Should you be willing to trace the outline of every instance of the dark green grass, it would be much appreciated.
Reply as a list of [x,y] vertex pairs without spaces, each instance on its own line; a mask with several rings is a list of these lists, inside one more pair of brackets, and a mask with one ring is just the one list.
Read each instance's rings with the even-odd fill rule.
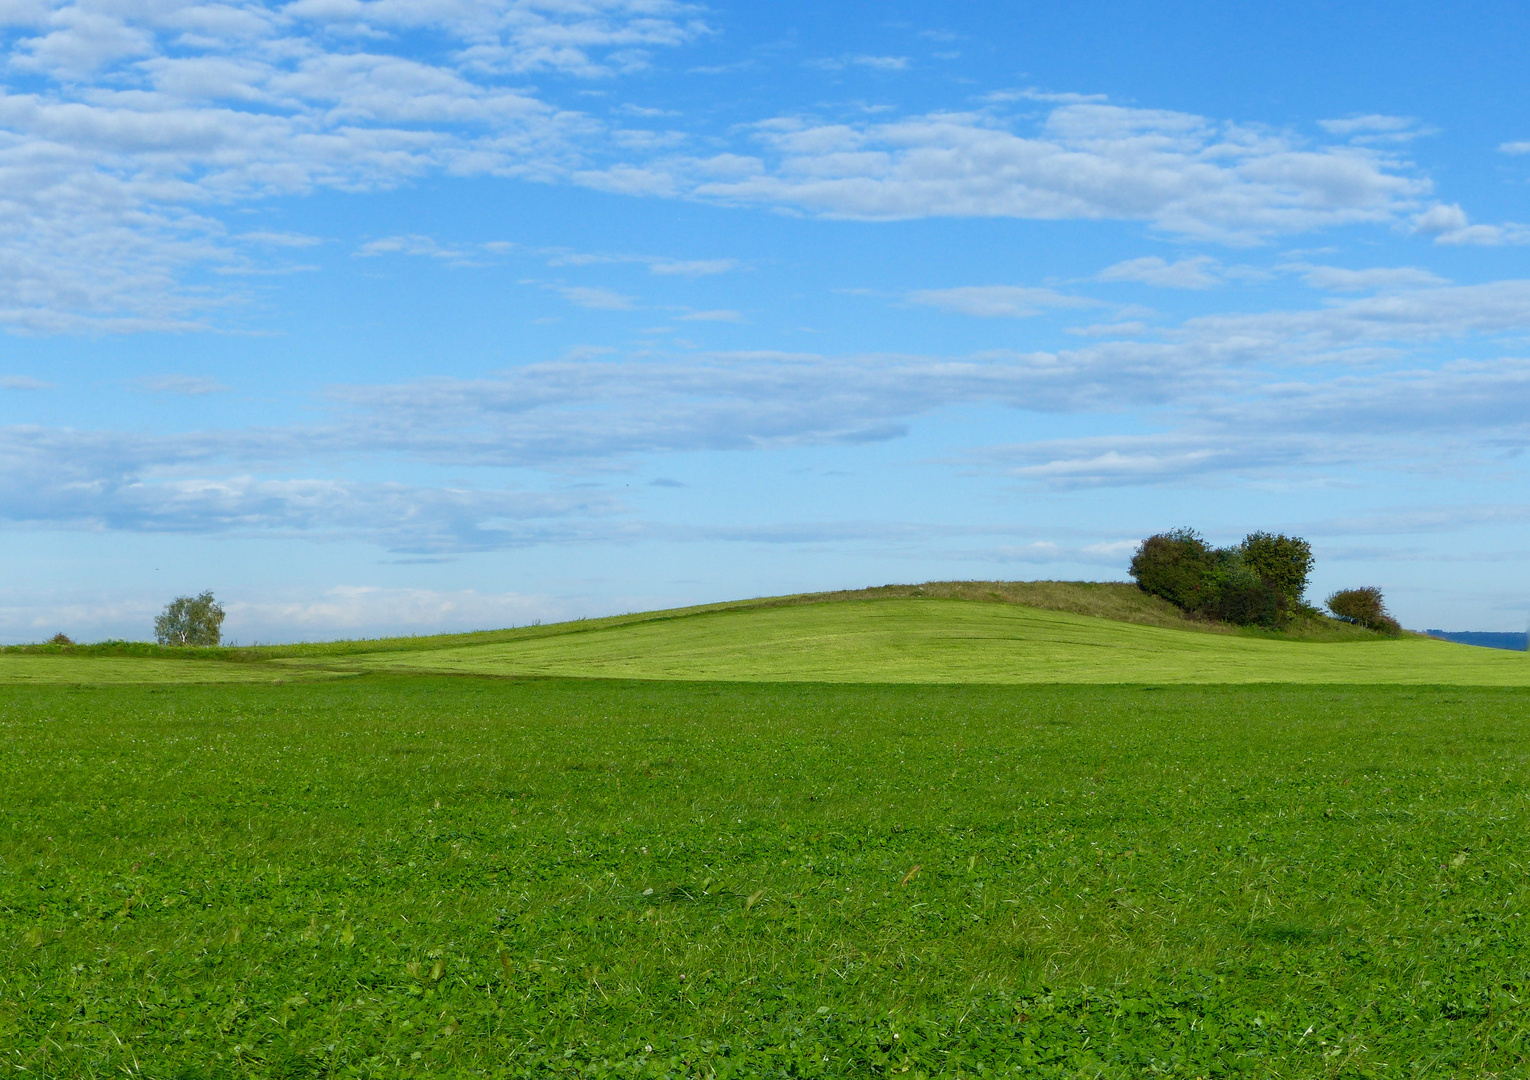
[[1530,965],[1524,924],[1530,695],[1515,689],[1284,687],[959,687],[368,679],[273,687],[7,688],[0,709],[0,1069],[31,1077],[586,1076],[1439,1076],[1525,1075]]

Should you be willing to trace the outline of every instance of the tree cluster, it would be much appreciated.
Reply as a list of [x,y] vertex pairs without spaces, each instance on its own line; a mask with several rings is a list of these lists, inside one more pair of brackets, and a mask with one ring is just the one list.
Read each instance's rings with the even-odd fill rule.
[[1276,627],[1287,625],[1304,606],[1302,600],[1313,563],[1310,544],[1302,538],[1262,532],[1251,533],[1237,546],[1213,549],[1194,529],[1182,528],[1148,537],[1138,548],[1130,565],[1130,573],[1142,590],[1163,597],[1188,612],[1237,624]]

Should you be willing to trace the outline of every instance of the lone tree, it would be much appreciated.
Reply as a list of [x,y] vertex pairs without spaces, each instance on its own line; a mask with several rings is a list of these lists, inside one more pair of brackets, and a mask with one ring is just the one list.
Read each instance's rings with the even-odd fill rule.
[[1326,601],[1328,607],[1338,617],[1376,631],[1392,636],[1399,636],[1401,632],[1400,624],[1386,610],[1381,590],[1374,586],[1335,591]]
[[176,597],[155,620],[156,638],[159,644],[173,646],[218,646],[221,640],[221,625],[225,617],[225,610],[215,599],[211,590],[194,597]]

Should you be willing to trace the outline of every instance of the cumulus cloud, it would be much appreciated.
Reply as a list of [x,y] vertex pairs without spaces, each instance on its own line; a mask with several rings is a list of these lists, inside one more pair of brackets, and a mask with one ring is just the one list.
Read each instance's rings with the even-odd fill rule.
[[1437,244],[1495,246],[1530,243],[1530,227],[1512,222],[1495,225],[1471,224],[1465,211],[1457,204],[1436,204],[1412,218],[1414,232],[1433,236]]

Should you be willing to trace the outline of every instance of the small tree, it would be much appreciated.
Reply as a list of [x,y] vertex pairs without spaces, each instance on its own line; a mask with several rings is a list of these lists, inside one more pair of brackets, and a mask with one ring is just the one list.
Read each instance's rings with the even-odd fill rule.
[[156,639],[161,645],[180,646],[217,646],[221,640],[221,625],[225,617],[225,610],[216,601],[211,590],[194,597],[176,597],[155,620]]
[[1339,618],[1391,636],[1399,636],[1401,632],[1400,624],[1386,611],[1381,590],[1375,586],[1335,591],[1326,601],[1328,608]]
[[1186,610],[1197,610],[1210,598],[1209,583],[1217,567],[1216,555],[1192,528],[1180,528],[1152,536],[1142,541],[1132,559],[1129,572],[1143,591],[1160,596]]
[[1301,538],[1255,531],[1245,538],[1240,548],[1244,563],[1268,586],[1283,597],[1288,608],[1294,608],[1301,604],[1313,563],[1310,543]]

